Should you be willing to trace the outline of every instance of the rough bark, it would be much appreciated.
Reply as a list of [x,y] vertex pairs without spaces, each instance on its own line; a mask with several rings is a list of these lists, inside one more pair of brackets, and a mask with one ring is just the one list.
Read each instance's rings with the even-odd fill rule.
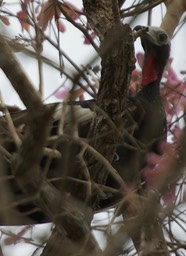
[[83,0],[83,4],[85,9],[85,13],[87,17],[89,23],[101,40],[104,39],[105,33],[116,24],[120,23],[120,19],[119,8],[117,1],[113,0],[103,0],[99,1],[99,0],[94,1],[90,0]]
[[[100,86],[97,97],[96,106],[97,110],[95,119],[93,121],[91,130],[89,136],[91,139],[90,144],[110,162],[112,162],[116,148],[123,138],[125,132],[126,118],[125,120],[126,102],[126,96],[131,73],[134,67],[133,37],[130,29],[128,25],[118,24],[109,30],[105,36],[100,48],[100,54],[102,57],[102,68]],[[103,165],[98,162],[95,163],[95,159],[94,156],[86,155],[91,176],[94,181],[99,184],[105,184],[108,175],[108,171]],[[99,194],[96,201],[96,199],[91,202],[92,206],[95,208],[99,200]]]

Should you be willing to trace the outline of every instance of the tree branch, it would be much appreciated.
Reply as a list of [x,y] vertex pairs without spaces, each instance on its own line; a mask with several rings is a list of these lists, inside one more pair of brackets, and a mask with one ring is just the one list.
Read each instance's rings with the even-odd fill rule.
[[178,25],[179,22],[183,14],[186,10],[186,1],[184,0],[169,0],[165,1],[165,2],[167,9],[167,11],[165,16],[161,24],[161,28],[163,28],[168,34],[170,38],[172,37],[175,30]]
[[[13,163],[15,178],[17,183],[26,196],[33,199],[33,203],[37,205],[51,220],[55,222],[59,234],[65,234],[59,238],[61,242],[60,245],[64,245],[65,241],[64,236],[68,238],[69,243],[73,248],[75,240],[79,251],[87,255],[87,247],[93,251],[98,250],[94,239],[90,232],[90,223],[92,219],[92,210],[82,203],[82,208],[76,200],[70,197],[66,193],[62,194],[53,186],[49,183],[43,174],[40,167],[40,162],[43,156],[44,147],[49,134],[51,119],[54,109],[53,107],[43,105],[40,98],[13,55],[10,48],[1,36],[0,38],[0,46],[1,50],[0,57],[0,66],[10,81],[25,105],[28,109],[27,113],[28,117],[28,121],[21,145],[19,146],[18,151],[14,156]],[[84,250],[82,250],[82,245],[84,245]],[[78,253],[77,248],[76,249],[76,253]]]
[[0,50],[1,48],[0,55],[0,66],[11,83],[21,99],[26,107],[27,107],[29,111],[34,111],[35,113],[35,109],[40,108],[42,104],[40,98],[38,94],[35,90],[33,86],[24,73],[20,66],[20,65],[14,56],[11,51],[11,49],[1,35],[0,37]]
[[87,17],[88,21],[93,29],[100,39],[103,39],[106,32],[115,24],[120,23],[120,17],[119,10],[118,1],[112,0],[100,0],[102,1],[96,0],[97,1],[89,0],[83,0],[83,4],[85,9],[85,13]]

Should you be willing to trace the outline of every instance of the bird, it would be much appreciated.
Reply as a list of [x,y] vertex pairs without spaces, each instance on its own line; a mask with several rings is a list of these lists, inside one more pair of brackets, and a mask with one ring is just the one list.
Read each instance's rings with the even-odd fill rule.
[[[142,73],[141,90],[133,97],[128,98],[126,115],[127,123],[127,131],[132,136],[125,136],[119,145],[117,145],[115,156],[112,165],[127,184],[133,184],[140,175],[140,171],[145,163],[145,156],[147,152],[152,151],[158,152],[159,144],[161,140],[166,139],[166,119],[160,92],[160,83],[165,65],[169,56],[170,48],[170,40],[167,34],[163,29],[156,27],[148,27],[146,31],[141,35],[141,42],[145,55]],[[78,155],[80,148],[75,144],[69,143],[68,136],[76,136],[87,139],[92,120],[95,116],[94,107],[97,101],[93,100],[89,100],[82,102],[71,102],[66,104],[60,103],[51,103],[56,107],[54,112],[50,134],[52,136],[58,135],[61,123],[63,122],[63,133],[67,135],[67,139],[62,140],[59,144],[56,149],[62,156],[61,158],[55,157],[49,160],[46,154],[40,164],[43,169],[48,164],[49,168],[48,172],[49,178],[54,180],[53,184],[59,189],[62,183],[57,179],[61,169],[65,170],[69,169],[73,171],[75,168],[75,161],[72,161],[72,156]],[[12,210],[13,216],[17,216],[17,218],[10,218],[6,220],[0,217],[0,225],[13,225],[38,223],[44,223],[50,221],[46,215],[38,209],[30,201],[18,204]],[[11,154],[16,151],[16,147],[7,133],[7,124],[1,116],[0,125],[0,140],[3,141],[5,149]],[[28,118],[26,109],[22,111],[14,111],[10,113],[14,124],[17,129],[20,129],[20,133],[24,133],[24,129]],[[25,199],[24,195],[13,179],[6,181],[7,187],[13,201]],[[110,194],[101,200],[98,206],[98,210],[112,206],[122,198],[120,191],[116,195]],[[118,184],[110,174],[105,185],[118,189]],[[11,165],[5,162],[3,165],[6,169],[6,173],[11,174]],[[138,26],[133,29],[138,32],[144,26]],[[62,121],[61,119],[62,112],[64,116]],[[68,152],[71,152],[70,159]]]
[[[125,146],[119,146],[116,151],[118,157],[117,161],[113,161],[113,165],[123,178],[127,182],[135,181],[140,173],[139,171],[145,163],[144,157],[147,152],[151,151],[156,153],[160,153],[160,143],[162,140],[166,140],[166,117],[160,92],[160,83],[165,65],[166,65],[170,52],[170,41],[169,37],[165,31],[158,27],[148,27],[148,31],[141,35],[141,43],[145,53],[142,73],[141,90],[132,98],[130,100],[128,105],[130,114],[133,119],[133,123],[129,124],[132,126],[137,125],[133,132],[133,141],[128,142],[134,149],[130,149]],[[137,26],[133,29],[137,31],[143,28],[143,26]]]

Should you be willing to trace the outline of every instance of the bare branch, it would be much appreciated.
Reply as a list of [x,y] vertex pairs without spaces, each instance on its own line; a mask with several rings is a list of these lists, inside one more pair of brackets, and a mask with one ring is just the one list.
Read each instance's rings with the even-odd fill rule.
[[168,34],[170,38],[172,37],[175,30],[178,25],[179,22],[184,12],[186,12],[186,1],[184,0],[169,0],[165,1],[165,2],[167,9],[167,11],[165,16],[161,24],[161,28],[163,28]]
[[36,109],[40,107],[41,107],[41,102],[40,98],[31,83],[26,76],[22,70],[19,63],[18,62],[15,58],[9,46],[3,38],[4,37],[0,36],[0,50],[1,48],[0,55],[0,66],[12,84],[12,85],[17,92],[21,99],[25,105],[29,110],[33,110],[33,105]]

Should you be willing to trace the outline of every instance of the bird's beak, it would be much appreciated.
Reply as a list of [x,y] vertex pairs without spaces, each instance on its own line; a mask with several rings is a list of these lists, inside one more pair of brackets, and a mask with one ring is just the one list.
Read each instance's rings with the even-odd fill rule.
[[158,27],[149,26],[147,27],[138,25],[134,28],[135,34],[135,40],[137,37],[141,37],[141,41],[146,40],[154,45],[159,46],[165,45],[169,44],[170,46],[170,39],[168,35],[165,30],[162,29]]
[[138,37],[142,37],[142,35],[143,35],[147,32],[149,28],[145,26],[137,25],[139,26],[136,26],[133,30],[133,36],[135,41]]

